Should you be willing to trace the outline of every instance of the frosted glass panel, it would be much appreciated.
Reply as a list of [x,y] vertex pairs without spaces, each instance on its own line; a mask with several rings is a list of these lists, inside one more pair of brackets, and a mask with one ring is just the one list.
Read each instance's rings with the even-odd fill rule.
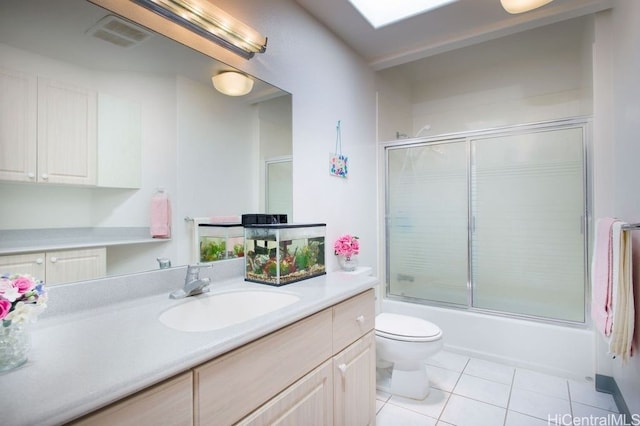
[[472,239],[472,262],[473,306],[493,310],[582,322],[584,318],[584,291],[585,287],[584,242],[582,223],[585,208],[583,158],[583,136],[581,127],[471,141],[472,162],[471,171]]
[[424,145],[387,149],[387,251],[389,294],[457,304],[467,305],[468,257],[467,241],[468,237],[467,157],[466,143],[461,141],[434,145]]

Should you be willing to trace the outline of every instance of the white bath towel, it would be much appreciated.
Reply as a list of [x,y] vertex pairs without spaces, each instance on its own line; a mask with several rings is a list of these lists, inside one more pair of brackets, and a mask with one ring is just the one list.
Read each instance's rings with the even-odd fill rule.
[[624,362],[632,355],[635,314],[632,273],[632,245],[630,233],[622,230],[622,224],[618,223],[613,226],[614,246],[614,276],[612,292],[612,330],[609,341],[609,353],[615,357],[621,357]]

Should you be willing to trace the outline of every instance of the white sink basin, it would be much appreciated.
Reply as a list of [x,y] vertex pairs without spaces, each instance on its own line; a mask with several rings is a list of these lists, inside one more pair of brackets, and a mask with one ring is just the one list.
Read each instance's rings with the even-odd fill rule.
[[181,331],[193,332],[217,330],[249,320],[275,311],[301,300],[298,296],[292,294],[257,290],[240,290],[228,292],[208,294],[190,298],[186,302],[164,311],[159,317],[159,321],[169,327]]

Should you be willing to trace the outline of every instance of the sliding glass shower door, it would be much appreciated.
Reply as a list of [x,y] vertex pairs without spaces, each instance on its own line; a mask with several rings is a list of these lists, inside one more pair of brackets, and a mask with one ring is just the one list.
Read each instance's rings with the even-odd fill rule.
[[387,226],[389,290],[391,294],[411,298],[467,305],[467,238],[468,205],[467,194],[467,144],[464,140],[439,144],[415,145],[388,150],[387,161],[388,178],[387,183]]
[[472,232],[471,236],[472,260],[473,306],[484,309],[580,322],[584,321],[584,295],[585,285],[583,216],[585,211],[582,128],[573,128],[471,140],[471,155]]
[[548,319],[556,321],[581,323],[585,322],[586,244],[585,124],[569,126],[542,126],[497,133],[485,132],[456,139],[403,144],[399,142],[386,146],[386,250],[387,296],[426,303],[444,304],[473,310]]

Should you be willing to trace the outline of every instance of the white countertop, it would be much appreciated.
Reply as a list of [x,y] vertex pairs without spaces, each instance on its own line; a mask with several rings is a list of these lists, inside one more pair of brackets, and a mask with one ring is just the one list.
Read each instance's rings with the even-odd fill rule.
[[167,309],[190,299],[171,300],[166,292],[107,305],[92,309],[44,318],[32,326],[32,349],[27,363],[18,369],[0,375],[0,422],[7,426],[32,425],[55,425],[69,421],[204,362],[377,285],[377,278],[369,276],[337,272],[280,287],[276,287],[246,282],[240,277],[212,283],[211,293],[195,297],[206,297],[214,293],[242,289],[255,289],[296,294],[300,297],[300,301],[267,315],[216,331],[200,332],[185,332],[173,330],[159,322],[158,315]]

